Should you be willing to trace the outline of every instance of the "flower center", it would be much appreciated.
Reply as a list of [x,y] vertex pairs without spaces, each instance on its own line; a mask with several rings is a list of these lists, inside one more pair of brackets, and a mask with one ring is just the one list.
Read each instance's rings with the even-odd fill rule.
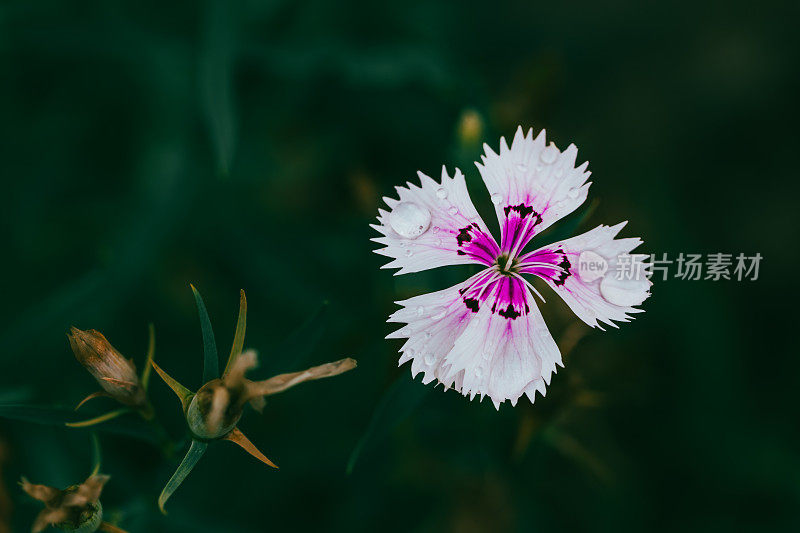
[[518,266],[519,262],[516,257],[511,258],[508,254],[503,253],[497,257],[493,266],[499,274],[506,276],[512,276],[518,272]]

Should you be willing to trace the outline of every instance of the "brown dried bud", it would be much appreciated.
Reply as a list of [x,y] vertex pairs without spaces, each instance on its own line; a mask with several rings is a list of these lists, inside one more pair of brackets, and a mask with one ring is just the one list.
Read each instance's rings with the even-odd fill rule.
[[350,370],[356,367],[356,361],[349,358],[313,367],[303,371],[279,375],[263,381],[251,381],[244,376],[246,372],[257,366],[257,356],[255,351],[249,350],[240,354],[233,363],[229,372],[221,378],[206,383],[193,397],[186,413],[189,428],[196,437],[206,440],[223,438],[233,430],[241,417],[245,404],[250,403],[258,412],[264,407],[264,396],[278,393],[303,382],[334,376]]
[[97,531],[102,522],[103,513],[99,498],[103,487],[110,477],[103,475],[93,475],[81,484],[72,486],[63,490],[43,485],[36,485],[23,478],[20,484],[23,490],[32,497],[44,503],[45,507],[37,517],[32,528],[33,533],[37,533],[45,529],[49,526],[54,526],[63,530],[81,533],[88,533]]
[[146,403],[146,395],[137,375],[134,363],[130,360],[124,358],[107,340],[101,333],[95,330],[82,331],[72,326],[68,339],[72,349],[77,359],[95,378],[106,393],[123,404],[134,407],[143,407]]

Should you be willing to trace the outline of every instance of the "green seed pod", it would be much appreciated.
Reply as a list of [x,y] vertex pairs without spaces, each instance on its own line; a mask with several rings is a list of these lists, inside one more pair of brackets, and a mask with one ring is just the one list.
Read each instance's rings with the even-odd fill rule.
[[202,440],[212,440],[222,438],[233,430],[242,415],[244,404],[241,400],[241,396],[236,389],[227,388],[221,379],[216,379],[207,383],[194,395],[186,412],[187,423],[193,435]]
[[103,509],[101,503],[99,501],[88,504],[83,510],[75,522],[65,522],[54,525],[63,531],[74,533],[92,533],[98,530],[103,520]]

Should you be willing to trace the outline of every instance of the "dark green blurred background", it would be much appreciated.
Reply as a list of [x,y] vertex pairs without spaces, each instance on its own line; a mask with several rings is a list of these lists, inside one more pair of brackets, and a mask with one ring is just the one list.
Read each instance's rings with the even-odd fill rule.
[[[102,499],[109,515],[130,531],[488,531],[797,531],[800,526],[800,436],[797,402],[800,367],[796,349],[797,180],[798,4],[660,2],[468,3],[405,0],[398,2],[3,2],[0,6],[0,172],[3,182],[0,330],[0,399],[5,403],[71,406],[98,386],[73,358],[64,333],[70,325],[101,330],[118,349],[142,366],[148,321],[157,327],[157,360],[188,387],[199,387],[203,346],[189,282],[203,293],[223,354],[232,340],[240,287],[246,289],[250,308],[246,345],[261,351],[260,378],[352,355],[360,361],[357,370],[334,379],[307,384],[272,398],[262,416],[249,410],[239,426],[282,470],[270,470],[228,443],[215,444],[168,504],[169,516],[158,515],[154,500],[177,464],[145,442],[100,431],[104,471],[112,476]],[[546,287],[545,319],[568,353],[544,400],[496,409],[411,381],[408,367],[396,368],[400,341],[384,341],[394,300],[452,285],[471,272],[466,266],[394,278],[368,241],[380,198],[420,170],[436,175],[443,163],[463,169],[477,203],[487,199],[474,165],[481,145],[462,135],[464,120],[481,123],[480,140],[497,147],[500,135],[512,136],[517,126],[543,128],[561,148],[574,141],[593,172],[592,211],[563,220],[558,231],[584,231],[598,224],[630,220],[622,236],[643,236],[645,253],[761,253],[764,257],[758,282],[658,281],[638,320],[603,333],[581,325]],[[21,476],[62,487],[84,479],[92,465],[88,432],[2,419],[0,514],[12,531],[26,531],[39,507],[15,486]],[[178,402],[156,376],[152,398],[172,436],[184,435]],[[115,407],[100,399],[87,415]]]

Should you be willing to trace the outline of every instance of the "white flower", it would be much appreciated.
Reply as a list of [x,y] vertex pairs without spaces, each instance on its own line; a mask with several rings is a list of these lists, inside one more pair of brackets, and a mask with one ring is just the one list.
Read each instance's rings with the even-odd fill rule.
[[486,266],[484,270],[455,287],[401,301],[402,308],[390,316],[388,321],[406,324],[387,338],[408,338],[401,349],[400,365],[411,360],[412,376],[424,372],[424,384],[434,380],[471,398],[489,396],[497,408],[507,399],[514,405],[524,393],[533,402],[536,390],[543,394],[558,365],[563,366],[560,353],[530,292],[538,293],[523,275],[528,274],[542,278],[584,322],[595,328],[627,321],[649,295],[650,281],[641,276],[620,279],[616,263],[643,242],[637,238],[614,239],[625,224],[600,226],[584,234],[525,253],[524,248],[534,236],[579,207],[586,200],[589,186],[586,162],[576,168],[577,148],[572,144],[562,152],[552,143],[546,144],[544,129],[535,139],[518,128],[511,147],[501,138],[499,155],[486,144],[482,164],[476,163],[488,191],[500,224],[501,237],[499,246],[472,204],[462,173],[457,169],[451,178],[443,166],[440,183],[420,172],[421,186],[397,187],[399,199],[383,198],[390,210],[379,209],[378,224],[370,225],[383,235],[372,240],[385,246],[375,252],[393,259],[382,268],[399,268],[398,274],[417,272],[441,266],[472,263]]

